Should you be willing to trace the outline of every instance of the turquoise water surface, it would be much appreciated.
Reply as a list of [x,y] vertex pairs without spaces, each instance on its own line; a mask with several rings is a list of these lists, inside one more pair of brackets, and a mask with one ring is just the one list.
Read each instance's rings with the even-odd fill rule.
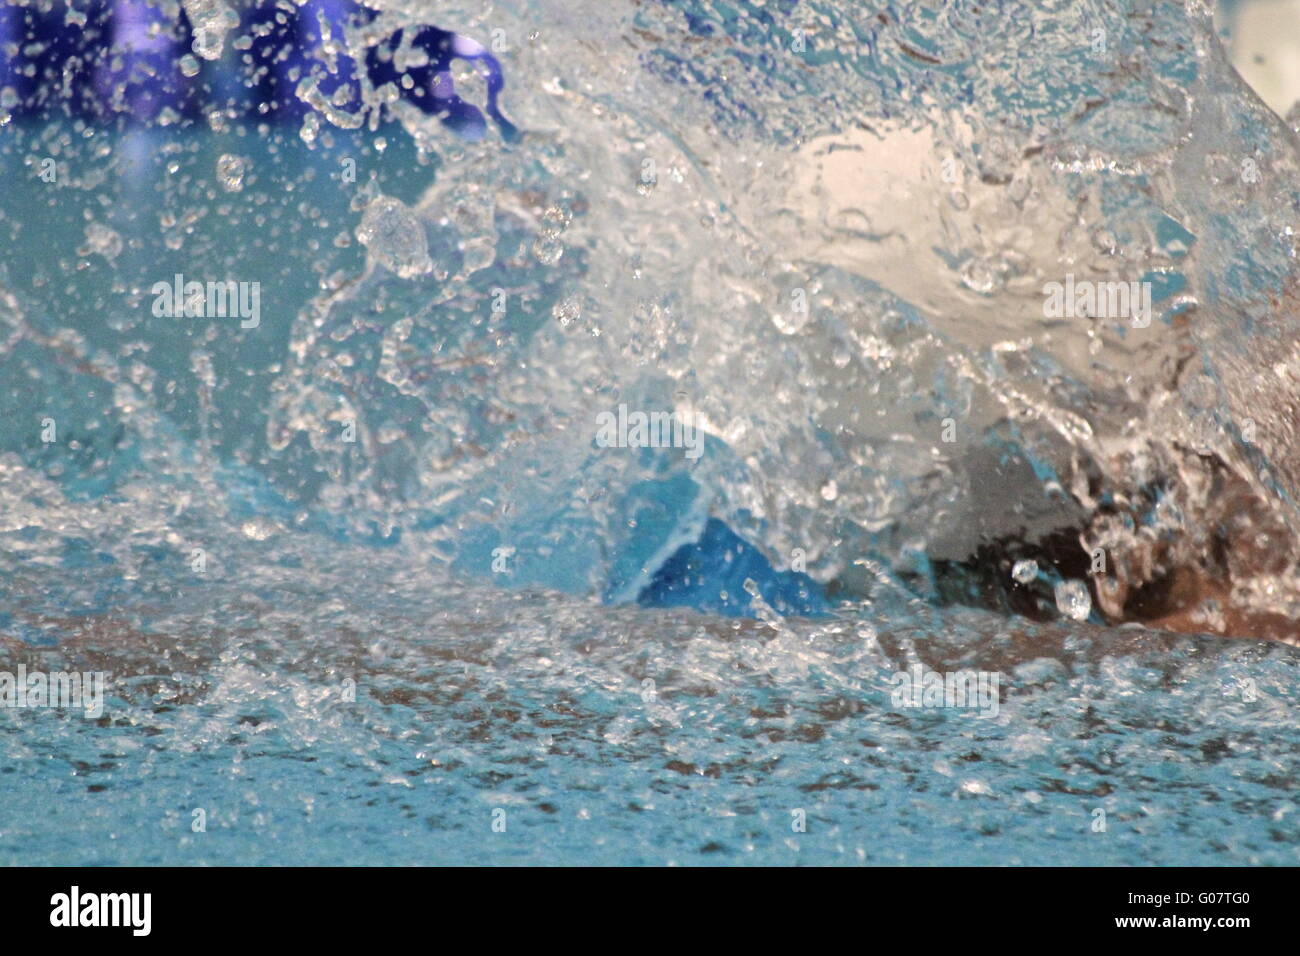
[[[203,96],[173,115],[5,114],[0,141],[0,675],[18,672],[100,674],[103,707],[0,706],[0,863],[69,865],[444,864],[1296,865],[1299,861],[1295,497],[1284,352],[1294,341],[1296,134],[1233,78],[1207,20],[1181,4],[893,4],[826,3],[382,3],[386,16],[496,43],[509,122],[450,128],[392,92],[330,102],[286,79],[276,109],[257,110],[249,24],[231,28],[221,52],[183,65]],[[1068,274],[1154,284],[1153,322],[1045,317],[1039,288]],[[257,290],[257,312],[169,314],[154,287],[177,278]],[[599,415],[625,407],[697,429],[698,445],[604,440]],[[898,685],[923,674],[980,678],[992,695],[900,702]],[[491,77],[462,56],[454,88],[481,106]],[[1268,616],[1281,641],[1235,632],[1230,611]],[[1230,584],[1187,598],[1186,579]],[[1258,507],[1214,510],[1250,491]]]

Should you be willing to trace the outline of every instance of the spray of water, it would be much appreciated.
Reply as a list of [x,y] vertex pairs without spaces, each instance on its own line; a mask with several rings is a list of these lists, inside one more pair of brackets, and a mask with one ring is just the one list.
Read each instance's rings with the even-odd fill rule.
[[[951,3],[940,5],[637,3],[381,3],[350,17],[320,12],[282,85],[302,127],[238,122],[209,79],[203,116],[218,154],[159,120],[100,134],[52,126],[15,132],[9,161],[76,156],[67,173],[84,195],[82,245],[27,279],[14,262],[4,280],[11,381],[67,382],[83,464],[54,474],[145,503],[159,471],[193,495],[182,508],[199,526],[266,525],[402,545],[414,560],[492,582],[493,561],[508,556],[510,582],[616,599],[635,598],[665,559],[715,517],[757,548],[774,568],[804,570],[832,598],[871,598],[886,580],[930,604],[975,603],[1006,613],[1287,637],[1297,593],[1294,306],[1296,137],[1227,67],[1206,8],[1185,3]],[[162,325],[149,315],[152,284],[177,272],[222,280],[256,271],[262,277],[262,339],[201,323]],[[704,455],[600,447],[597,415],[623,407],[687,418],[706,435]],[[232,7],[186,3],[200,57],[214,61],[248,48]],[[15,475],[39,468],[27,410],[4,427]],[[250,84],[274,69],[250,54],[239,61]],[[448,56],[429,77],[431,23]],[[105,291],[75,291],[88,267]],[[374,172],[400,152],[401,176]]]

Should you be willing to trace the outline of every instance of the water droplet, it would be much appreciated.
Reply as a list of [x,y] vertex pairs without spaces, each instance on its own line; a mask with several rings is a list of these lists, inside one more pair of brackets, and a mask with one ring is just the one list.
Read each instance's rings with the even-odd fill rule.
[[216,162],[216,169],[218,181],[225,190],[232,192],[237,192],[243,189],[243,179],[247,166],[246,161],[240,157],[230,154],[222,154]]
[[557,235],[567,228],[572,218],[571,212],[563,206],[555,205],[548,208],[542,216],[542,222],[543,230]]
[[395,198],[379,195],[370,202],[356,231],[357,238],[381,264],[402,278],[413,278],[430,272],[434,266],[428,255],[427,239],[423,224],[407,206]]
[[185,11],[193,27],[194,35],[192,46],[193,51],[205,59],[214,60],[221,58],[226,33],[239,22],[238,16],[221,0],[182,0]]
[[110,227],[101,223],[91,223],[86,226],[85,233],[90,252],[101,255],[106,259],[111,260],[121,253],[123,246],[123,241],[118,233]]
[[276,530],[274,523],[262,517],[256,517],[243,523],[241,530],[244,535],[251,540],[264,541],[272,536]]
[[319,134],[320,126],[319,116],[314,112],[306,115],[300,129],[299,134],[303,141],[310,145],[314,144]]
[[1061,614],[1077,621],[1086,620],[1091,611],[1091,597],[1087,587],[1082,581],[1072,579],[1061,582],[1055,586],[1054,595],[1057,608]]
[[808,324],[810,313],[806,311],[792,311],[779,311],[772,313],[771,318],[773,323],[778,330],[784,334],[791,335],[798,333]]
[[576,296],[569,296],[554,305],[552,309],[552,314],[562,328],[568,328],[581,317],[581,304]]
[[1023,585],[1027,585],[1033,582],[1036,578],[1038,574],[1038,567],[1036,561],[1030,559],[1026,559],[1015,562],[1012,571],[1012,576],[1014,580]]
[[1094,247],[1097,251],[1106,254],[1114,254],[1119,244],[1114,232],[1105,226],[1099,226],[1092,231],[1091,240]]
[[563,255],[565,247],[554,233],[545,233],[536,239],[533,245],[533,253],[538,262],[544,265],[553,265],[559,261]]
[[983,294],[990,294],[1000,287],[1002,283],[1001,272],[991,262],[978,258],[973,258],[966,261],[961,270],[961,279],[964,285],[973,291]]

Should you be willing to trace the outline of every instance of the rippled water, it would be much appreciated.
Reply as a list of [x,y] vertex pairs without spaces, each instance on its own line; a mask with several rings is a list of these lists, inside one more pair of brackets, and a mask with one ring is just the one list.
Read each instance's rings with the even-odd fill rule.
[[[543,592],[503,592],[453,584],[396,556],[344,548],[325,560],[318,549],[273,538],[231,547],[248,574],[239,581],[159,593],[103,616],[42,612],[35,597],[19,616],[29,666],[110,671],[112,692],[99,721],[40,710],[5,719],[3,852],[8,860],[98,863],[441,863],[464,862],[633,863],[1294,863],[1298,831],[1294,800],[1294,655],[1284,646],[1000,620],[982,611],[934,611],[882,601],[821,623],[729,620],[692,612],[603,607]],[[952,709],[901,710],[891,704],[891,675],[918,662],[937,671],[971,668],[1004,674],[997,716]],[[196,808],[205,812],[206,833],[192,832]],[[806,814],[806,832],[793,833],[794,810]],[[495,811],[504,811],[505,832],[492,831]]]
[[[1296,863],[1296,571],[1295,134],[1233,75],[1202,7],[1184,3],[584,3],[387,3],[379,20],[301,42],[316,63],[283,78],[260,116],[239,79],[266,80],[249,15],[177,67],[196,86],[172,113],[147,113],[127,95],[106,115],[8,105],[0,140],[0,231],[0,668],[108,673],[104,713],[0,708],[0,861],[77,863]],[[490,48],[505,80],[493,113],[486,60],[456,58],[447,81],[473,110],[429,117],[394,89],[338,86],[329,65],[429,23]],[[899,707],[893,676],[916,667],[998,675],[996,708]],[[1067,282],[1148,282],[1149,315],[1049,314],[1046,288]],[[698,447],[609,447],[599,430],[621,406],[698,427]],[[176,277],[257,285],[256,314],[168,316]],[[189,24],[218,16],[220,5],[184,4]]]

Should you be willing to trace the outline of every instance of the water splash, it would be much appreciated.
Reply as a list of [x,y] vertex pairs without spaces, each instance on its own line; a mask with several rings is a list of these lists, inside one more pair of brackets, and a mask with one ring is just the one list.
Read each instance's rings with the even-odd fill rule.
[[[1169,636],[1140,626],[1295,641],[1296,578],[1295,135],[1230,72],[1205,11],[1180,3],[573,3],[383,3],[355,14],[312,0],[298,18],[192,3],[153,40],[178,46],[212,23],[163,93],[104,69],[107,107],[57,95],[63,72],[0,61],[4,175],[0,295],[0,646],[6,659],[101,668],[115,675],[103,725],[43,713],[0,724],[0,749],[23,787],[5,787],[1,850],[40,844],[65,859],[67,827],[168,836],[91,843],[89,862],[283,861],[442,860],[657,862],[1019,861],[1294,863],[1294,651],[1286,646]],[[912,668],[1002,674],[998,716],[894,707],[890,684]],[[226,283],[259,284],[263,314],[253,329],[222,304]],[[482,846],[483,814],[499,806],[537,839]],[[200,283],[186,315],[156,312],[155,285]],[[789,811],[801,808],[829,837],[795,841]],[[4,34],[46,28],[27,10],[1,13]],[[216,806],[208,842],[189,828],[194,806]],[[1087,836],[1097,808],[1116,822],[1106,843]],[[123,38],[126,66],[158,51]]]

